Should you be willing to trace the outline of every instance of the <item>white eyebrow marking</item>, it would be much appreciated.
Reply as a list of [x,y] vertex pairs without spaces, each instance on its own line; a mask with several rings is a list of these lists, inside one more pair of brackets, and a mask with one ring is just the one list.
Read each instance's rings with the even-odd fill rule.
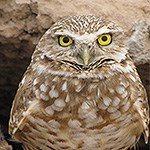
[[96,32],[92,33],[88,33],[86,32],[85,34],[81,35],[78,33],[74,33],[72,32],[71,34],[71,32],[67,30],[61,31],[57,31],[56,30],[55,35],[65,35],[70,37],[74,39],[75,40],[87,42],[95,41],[99,36],[105,33],[109,33],[112,32],[110,33],[116,32],[120,32],[120,30],[116,29],[117,30],[113,29],[107,29],[109,28],[105,26],[101,28]]

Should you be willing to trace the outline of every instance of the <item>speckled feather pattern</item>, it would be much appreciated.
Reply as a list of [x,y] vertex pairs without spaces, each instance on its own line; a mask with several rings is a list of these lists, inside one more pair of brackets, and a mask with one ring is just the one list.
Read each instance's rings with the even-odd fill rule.
[[[9,127],[10,134],[17,140],[23,143],[24,150],[92,150],[125,150],[134,147],[143,132],[145,139],[147,143],[149,134],[148,127],[149,120],[148,107],[148,102],[146,92],[142,84],[135,67],[128,55],[125,47],[123,47],[123,39],[120,28],[113,23],[102,18],[91,16],[73,16],[62,20],[53,25],[44,35],[40,41],[34,53],[30,64],[23,77],[13,103]],[[98,35],[110,31],[114,36],[114,41],[109,46],[103,47],[99,47],[95,41]],[[57,34],[71,36],[75,41],[74,45],[65,48],[58,45]],[[78,56],[86,46],[89,48],[89,52],[91,56],[90,65],[85,68]]]

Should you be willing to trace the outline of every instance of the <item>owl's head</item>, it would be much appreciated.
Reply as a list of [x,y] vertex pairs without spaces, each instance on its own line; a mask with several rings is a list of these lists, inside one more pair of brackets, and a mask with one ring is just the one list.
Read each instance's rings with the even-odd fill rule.
[[93,16],[73,16],[61,20],[57,22],[44,34],[39,43],[35,52],[36,55],[42,59],[46,59],[52,62],[58,62],[65,65],[70,67],[77,71],[91,70],[115,63],[120,63],[126,59],[127,55],[127,50],[125,49],[124,42],[123,30],[114,23],[104,18],[97,17]]

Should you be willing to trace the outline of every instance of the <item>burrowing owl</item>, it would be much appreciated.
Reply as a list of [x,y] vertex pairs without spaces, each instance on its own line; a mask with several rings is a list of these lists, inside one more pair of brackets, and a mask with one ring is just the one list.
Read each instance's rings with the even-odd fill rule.
[[128,54],[127,49],[124,44],[124,37],[122,29],[114,23],[103,18],[92,16],[74,16],[63,19],[54,24],[42,37],[33,54],[31,62],[21,82],[12,106],[9,130],[13,137],[19,141],[22,142],[25,150],[60,150],[64,149],[69,150],[125,150],[134,146],[143,132],[146,142],[148,142],[148,124],[149,120],[148,109],[148,103],[146,93],[133,63]]

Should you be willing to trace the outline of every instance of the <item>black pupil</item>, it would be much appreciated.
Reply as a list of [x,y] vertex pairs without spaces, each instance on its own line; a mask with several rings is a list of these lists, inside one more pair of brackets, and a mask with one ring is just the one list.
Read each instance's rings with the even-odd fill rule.
[[63,40],[64,43],[68,43],[69,42],[69,38],[68,37],[64,37]]
[[105,41],[103,42],[107,41],[107,37],[105,36],[103,36],[102,39],[102,41]]

